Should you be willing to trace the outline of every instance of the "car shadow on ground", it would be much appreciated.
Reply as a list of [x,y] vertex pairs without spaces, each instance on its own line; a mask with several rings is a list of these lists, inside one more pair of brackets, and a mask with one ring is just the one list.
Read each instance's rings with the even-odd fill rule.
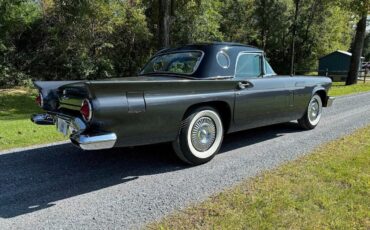
[[[47,208],[53,206],[56,201],[95,191],[134,180],[144,175],[160,174],[190,167],[178,161],[174,154],[170,144],[163,144],[131,148],[123,148],[101,151],[83,151],[69,144],[54,146],[0,155],[0,218],[10,218]],[[295,123],[287,123],[231,134],[226,136],[221,150],[221,154],[238,148],[251,145],[275,138],[288,133],[301,132]]]

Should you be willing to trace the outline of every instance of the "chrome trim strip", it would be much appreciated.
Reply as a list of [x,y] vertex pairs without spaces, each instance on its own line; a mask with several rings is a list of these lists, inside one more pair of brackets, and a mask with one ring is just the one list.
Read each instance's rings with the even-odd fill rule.
[[89,134],[85,134],[82,132],[73,133],[70,137],[71,142],[79,147],[84,150],[95,150],[108,149],[113,148],[117,140],[117,137],[115,133],[105,133]]
[[44,106],[44,98],[42,93],[40,92],[39,91],[40,101],[40,107],[43,108]]
[[[229,68],[231,64],[231,60],[228,54],[223,50],[219,51],[216,55],[216,60],[219,66],[224,69],[228,69]],[[226,58],[228,62],[228,65],[226,66],[222,66],[220,63],[219,59],[219,55],[220,55],[223,54]]]

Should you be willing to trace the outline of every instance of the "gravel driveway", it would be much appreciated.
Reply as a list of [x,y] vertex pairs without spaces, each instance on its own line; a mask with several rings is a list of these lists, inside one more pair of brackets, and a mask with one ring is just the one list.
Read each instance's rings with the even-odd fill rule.
[[196,167],[186,167],[174,158],[170,145],[166,144],[144,147],[118,149],[106,151],[84,152],[68,144],[13,152],[0,152],[0,229],[117,229],[138,228],[171,212],[185,207],[192,203],[201,201],[214,194],[262,171],[270,169],[303,155],[321,144],[347,134],[370,123],[370,93],[337,98],[333,106],[325,111],[320,125],[314,131],[300,131],[295,123],[282,124],[233,134],[226,137],[220,154],[210,163]]

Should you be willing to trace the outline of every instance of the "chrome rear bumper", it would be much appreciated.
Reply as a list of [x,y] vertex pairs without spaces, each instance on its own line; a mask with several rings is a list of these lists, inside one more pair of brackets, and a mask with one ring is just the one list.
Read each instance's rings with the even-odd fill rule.
[[80,132],[79,132],[72,134],[70,137],[72,143],[85,150],[93,150],[108,149],[113,148],[117,140],[117,137],[115,133],[106,133],[88,134],[84,134]]
[[86,132],[86,125],[80,118],[67,116],[62,114],[35,114],[31,116],[31,121],[39,125],[55,125],[57,119],[61,119],[68,123],[69,129],[70,139],[73,144],[79,147],[84,150],[95,150],[108,149],[113,148],[117,140],[117,137],[115,133],[106,132],[90,133]]

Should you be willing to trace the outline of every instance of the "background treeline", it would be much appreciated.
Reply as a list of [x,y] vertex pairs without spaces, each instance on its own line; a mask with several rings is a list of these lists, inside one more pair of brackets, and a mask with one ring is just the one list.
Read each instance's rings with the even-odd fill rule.
[[[162,0],[0,0],[0,87],[22,84],[29,79],[57,80],[62,79],[90,79],[127,76],[135,74],[149,57],[162,47],[161,39],[163,35],[161,5]],[[215,41],[231,41],[255,45],[265,50],[276,71],[281,74],[289,73],[292,49],[291,42],[294,35],[295,45],[295,69],[311,69],[317,67],[317,58],[337,49],[349,50],[354,33],[354,26],[359,19],[347,4],[342,4],[338,1],[328,0],[301,0],[298,9],[295,0],[173,0],[168,14],[169,28],[169,42],[172,46],[194,42]],[[369,47],[364,49],[368,56]],[[370,39],[366,38],[366,42],[368,47]]]

